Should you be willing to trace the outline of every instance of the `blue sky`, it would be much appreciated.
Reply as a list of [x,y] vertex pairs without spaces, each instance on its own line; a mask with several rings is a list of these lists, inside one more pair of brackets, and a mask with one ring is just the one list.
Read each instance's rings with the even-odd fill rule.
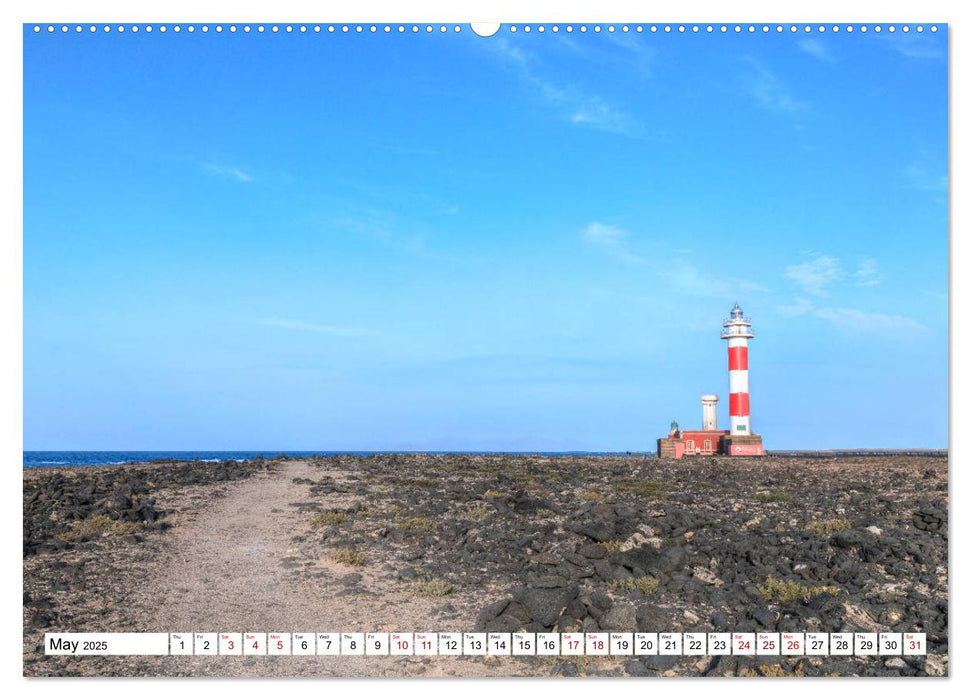
[[102,34],[24,34],[24,449],[313,449],[646,450],[674,418],[686,427],[701,427],[700,393],[719,393],[719,423],[727,425],[727,359],[719,325],[736,300],[753,319],[756,336],[750,347],[752,425],[769,448],[944,447],[947,443],[947,35],[939,33],[623,34],[508,32],[481,39],[466,29],[458,34]]

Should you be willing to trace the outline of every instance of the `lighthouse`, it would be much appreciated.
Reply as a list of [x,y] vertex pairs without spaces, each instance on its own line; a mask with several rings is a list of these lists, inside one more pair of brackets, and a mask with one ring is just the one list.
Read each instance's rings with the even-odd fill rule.
[[742,310],[736,301],[730,313],[730,317],[723,322],[721,338],[728,341],[730,435],[735,436],[744,436],[751,435],[748,369],[748,340],[754,337],[751,327],[751,321],[745,318]]
[[722,449],[725,454],[733,456],[756,456],[765,454],[761,436],[752,432],[749,395],[748,340],[754,337],[751,327],[751,321],[745,317],[737,301],[731,310],[729,318],[723,321],[721,338],[728,341],[729,393],[729,415],[730,429],[722,442]]
[[765,454],[761,436],[753,433],[750,413],[748,363],[748,340],[755,337],[751,327],[751,321],[745,317],[739,305],[735,303],[728,319],[723,320],[720,338],[728,341],[729,388],[729,430],[718,430],[716,408],[719,396],[712,394],[701,395],[702,411],[702,430],[682,430],[674,421],[667,437],[658,439],[658,456],[662,458],[680,458],[693,455],[759,456]]

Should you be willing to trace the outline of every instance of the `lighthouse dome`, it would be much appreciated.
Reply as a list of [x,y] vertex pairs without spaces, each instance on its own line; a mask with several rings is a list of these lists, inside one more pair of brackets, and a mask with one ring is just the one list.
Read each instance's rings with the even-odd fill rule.
[[736,302],[731,311],[731,319],[739,319],[743,318],[743,312],[737,302]]

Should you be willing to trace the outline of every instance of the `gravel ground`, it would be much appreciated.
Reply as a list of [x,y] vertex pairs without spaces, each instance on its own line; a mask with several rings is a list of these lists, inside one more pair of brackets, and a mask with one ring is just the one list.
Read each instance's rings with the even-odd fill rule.
[[[640,457],[480,455],[376,455],[259,462],[24,470],[24,675],[361,676],[946,675],[948,670],[947,459],[935,456],[708,458],[674,461]],[[706,657],[458,658],[44,657],[44,631],[475,631],[922,631],[928,633],[928,657],[834,657],[790,658]]]

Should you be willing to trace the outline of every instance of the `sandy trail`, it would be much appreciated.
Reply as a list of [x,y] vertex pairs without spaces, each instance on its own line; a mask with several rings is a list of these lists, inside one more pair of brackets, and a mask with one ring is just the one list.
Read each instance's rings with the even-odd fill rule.
[[296,630],[308,622],[310,612],[321,604],[319,592],[284,586],[281,561],[291,547],[290,540],[301,525],[297,511],[290,503],[306,499],[308,487],[292,483],[293,478],[314,478],[313,469],[305,462],[289,462],[276,473],[262,473],[229,486],[225,497],[213,500],[210,506],[178,525],[172,532],[172,557],[165,564],[160,581],[164,602],[157,611],[168,632],[177,629],[236,631],[263,631]]
[[[291,538],[307,529],[308,513],[299,511],[297,503],[315,500],[330,508],[348,505],[346,495],[309,498],[307,484],[294,483],[294,479],[318,479],[321,473],[306,461],[287,461],[276,471],[260,473],[246,480],[226,485],[224,497],[207,499],[202,508],[180,514],[168,536],[172,539],[153,576],[145,582],[142,595],[150,618],[144,631],[185,632],[268,632],[471,631],[472,619],[459,626],[453,621],[440,630],[432,623],[431,604],[373,575],[374,569],[355,572],[363,574],[361,595],[335,597],[337,579],[354,570],[329,561],[314,562],[318,577],[295,576],[283,563],[300,553]],[[359,676],[516,675],[529,672],[514,659],[430,657],[393,658],[327,657],[196,657],[158,657],[151,665],[159,675],[328,675]],[[336,479],[340,472],[327,472]]]

